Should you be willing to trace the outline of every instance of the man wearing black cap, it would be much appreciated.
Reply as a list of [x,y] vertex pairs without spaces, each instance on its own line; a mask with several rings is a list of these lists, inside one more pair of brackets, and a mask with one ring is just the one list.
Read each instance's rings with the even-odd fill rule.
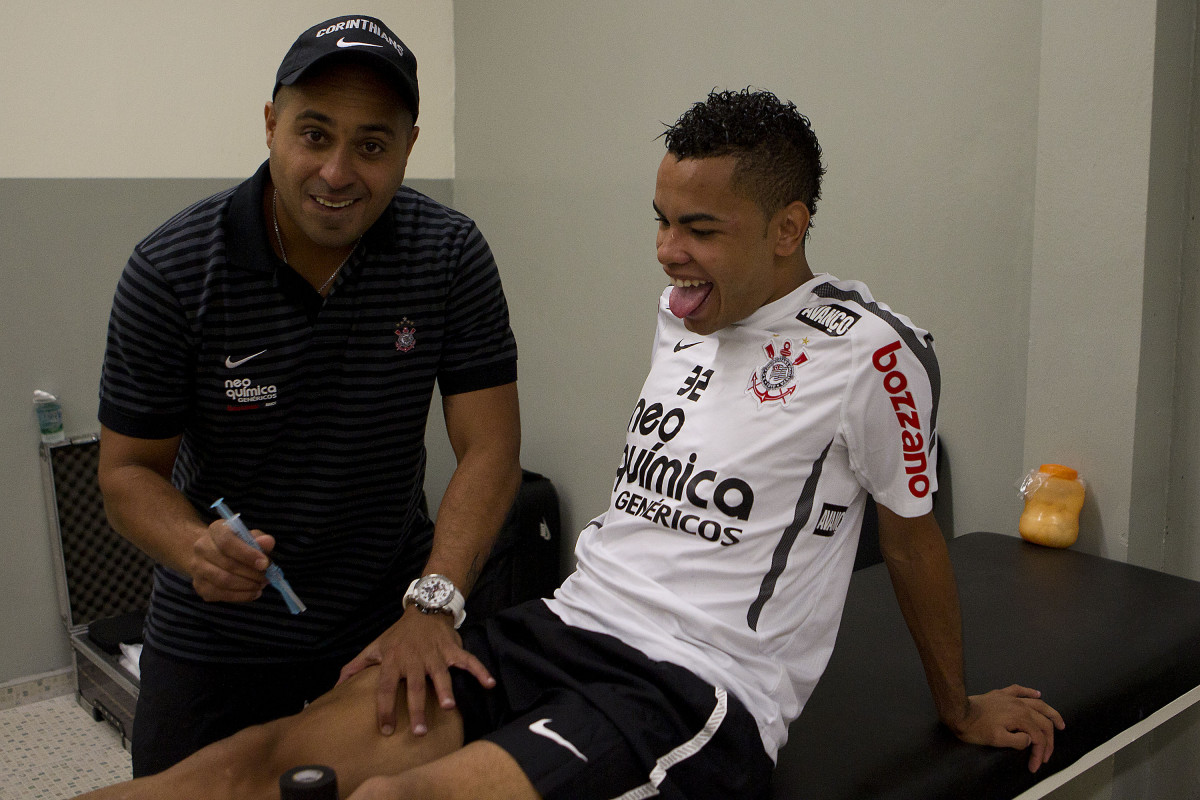
[[[419,109],[416,59],[406,45],[378,19],[349,15],[324,22],[301,34],[283,59],[264,119],[270,157],[252,178],[181,212],[136,247],[116,289],[101,384],[101,485],[111,523],[159,562],[145,632],[141,690],[133,734],[134,775],[157,773],[199,748],[251,724],[285,715],[368,666],[378,665],[376,724],[385,735],[394,730],[397,686],[404,680],[413,732],[423,733],[427,678],[441,707],[453,707],[448,667],[465,669],[486,686],[492,677],[460,644],[462,605],[515,493],[520,476],[515,344],[497,271],[486,242],[471,220],[402,185]],[[447,429],[458,463],[433,526],[423,509],[424,429],[435,380],[442,394]],[[262,553],[238,539],[209,508],[220,497],[252,528]],[[271,561],[280,567],[307,610],[294,616],[264,575]]]

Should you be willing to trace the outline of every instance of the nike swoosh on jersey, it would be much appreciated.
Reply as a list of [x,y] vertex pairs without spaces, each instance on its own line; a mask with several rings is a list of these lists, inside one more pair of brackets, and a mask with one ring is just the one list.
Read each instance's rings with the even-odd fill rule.
[[225,367],[232,369],[237,367],[268,351],[265,349],[259,352],[240,359],[234,360],[231,356],[227,356],[225,363]]
[[383,47],[383,45],[363,42],[346,41],[344,37],[341,37],[336,44],[338,48],[343,48],[359,46],[374,47]]
[[536,734],[544,737],[567,749],[582,761],[587,762],[588,758],[570,742],[559,734],[551,730],[546,727],[551,720],[548,718],[544,718],[528,725],[530,731]]
[[674,347],[674,352],[677,353],[685,349],[701,344],[703,342],[692,342],[685,345],[680,339]]

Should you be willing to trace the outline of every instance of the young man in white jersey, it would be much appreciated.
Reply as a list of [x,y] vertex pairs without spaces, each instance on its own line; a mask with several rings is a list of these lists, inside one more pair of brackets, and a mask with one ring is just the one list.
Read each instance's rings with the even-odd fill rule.
[[577,570],[550,601],[528,604],[463,632],[464,644],[497,679],[491,691],[459,674],[454,711],[430,705],[428,734],[380,737],[362,710],[374,702],[369,680],[349,680],[295,717],[244,731],[120,796],[136,797],[185,788],[195,796],[271,796],[277,775],[289,767],[313,761],[332,765],[353,798],[716,798],[765,796],[775,756],[829,659],[849,580],[867,493],[879,506],[880,543],[943,723],[966,742],[1028,750],[1031,771],[1049,759],[1062,718],[1034,690],[1016,686],[969,698],[964,689],[958,600],[942,534],[932,516],[939,375],[930,335],[872,298],[864,284],[811,273],[803,248],[820,193],[820,149],[805,117],[767,92],[713,93],[669,128],[655,192],[658,258],[672,284],[662,295],[652,368],[630,418],[609,508],[579,534]]

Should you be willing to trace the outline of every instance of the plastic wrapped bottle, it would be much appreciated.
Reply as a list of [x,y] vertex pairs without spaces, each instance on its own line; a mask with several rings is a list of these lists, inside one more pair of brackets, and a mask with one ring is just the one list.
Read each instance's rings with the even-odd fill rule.
[[62,411],[61,406],[55,396],[42,390],[35,390],[33,400],[40,431],[42,441],[48,443],[62,442],[65,438],[62,421]]
[[1024,539],[1036,544],[1059,548],[1069,547],[1077,541],[1079,530],[1079,515],[1085,498],[1085,487],[1076,470],[1059,464],[1042,464],[1038,470],[1030,472],[1022,482],[1021,491],[1025,499],[1025,507],[1019,522],[1019,532]]

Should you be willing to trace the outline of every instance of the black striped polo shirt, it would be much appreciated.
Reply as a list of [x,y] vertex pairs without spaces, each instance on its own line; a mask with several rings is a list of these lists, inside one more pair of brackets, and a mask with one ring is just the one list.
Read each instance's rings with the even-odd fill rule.
[[425,562],[433,529],[422,509],[425,426],[435,380],[443,396],[515,382],[516,347],[497,270],[487,243],[471,219],[404,186],[350,257],[325,299],[274,255],[260,208],[268,168],[265,163],[252,179],[183,210],[136,247],[116,288],[101,381],[99,420],[117,433],[150,440],[183,434],[172,481],[205,518],[219,496],[248,523],[277,538],[273,557],[309,610],[292,617],[273,588],[251,604],[205,603],[193,592],[188,576],[157,567],[146,641],[169,654],[197,661],[264,661],[351,656],[400,615],[402,590]]

